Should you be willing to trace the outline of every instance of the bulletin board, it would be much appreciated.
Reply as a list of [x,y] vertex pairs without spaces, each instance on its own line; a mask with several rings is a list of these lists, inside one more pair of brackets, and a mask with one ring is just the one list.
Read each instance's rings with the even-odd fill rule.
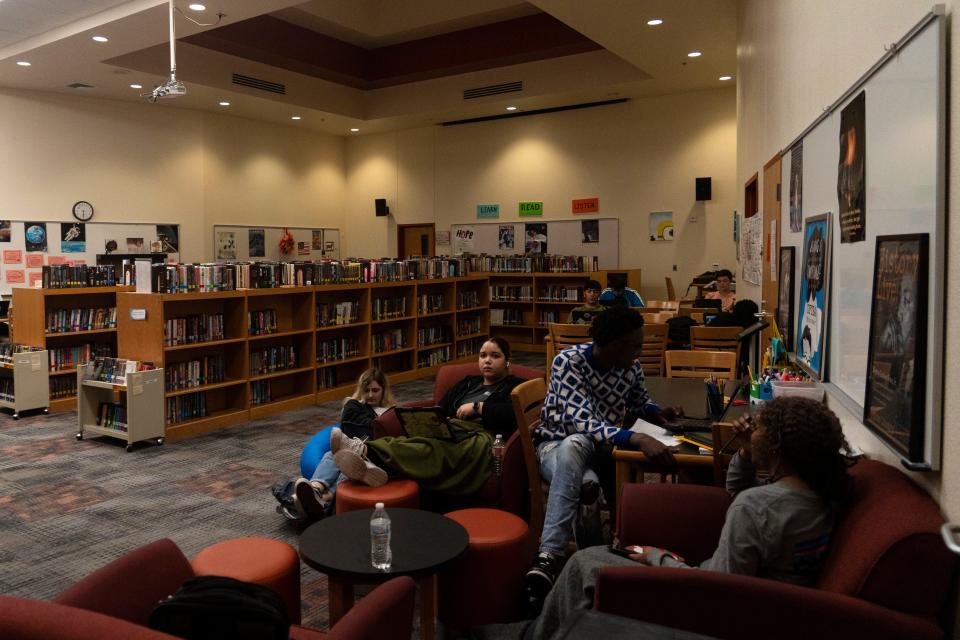
[[[340,259],[340,239],[339,228],[307,228],[256,226],[213,225],[214,260],[262,261],[276,261],[313,260],[324,258]],[[280,252],[279,242],[285,228],[294,237],[294,247],[292,252],[284,254]]]
[[[797,247],[794,281],[799,283],[803,260],[803,232],[791,230],[791,178],[800,185],[800,217],[794,202],[794,230],[800,221],[828,212],[832,212],[832,272],[826,352],[826,378],[831,394],[857,415],[863,414],[867,376],[868,345],[877,236],[929,233],[926,350],[924,462],[904,461],[907,467],[938,469],[940,464],[944,332],[946,111],[946,19],[935,11],[924,18],[850,89],[782,152],[782,186],[780,246]],[[841,119],[845,108],[856,100],[864,100],[865,170],[864,240],[842,243],[839,177],[841,166]],[[794,299],[795,314],[802,313],[798,287]],[[794,161],[798,171],[791,172]]]
[[9,294],[12,287],[30,286],[42,276],[42,266],[67,263],[95,265],[97,254],[111,253],[116,255],[151,253],[155,247],[161,253],[167,253],[170,259],[179,261],[180,231],[178,224],[136,223],[112,223],[64,221],[34,221],[0,221],[0,259],[2,263],[3,278],[0,284],[0,293]]
[[[451,238],[449,247],[438,246],[438,252],[448,251],[453,254],[468,252],[476,254],[484,253],[490,255],[512,255],[525,253],[527,246],[526,224],[546,225],[546,253],[558,255],[597,256],[600,270],[619,268],[619,220],[615,218],[588,218],[568,220],[542,220],[531,218],[523,221],[484,222],[451,225]],[[473,230],[472,242],[458,241],[458,232]],[[513,228],[512,245],[506,242],[500,227]],[[590,223],[585,232],[583,222]]]

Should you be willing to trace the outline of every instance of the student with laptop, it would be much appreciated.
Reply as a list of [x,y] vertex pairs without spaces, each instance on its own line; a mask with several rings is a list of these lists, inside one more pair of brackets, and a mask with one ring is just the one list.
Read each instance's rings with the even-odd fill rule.
[[594,316],[602,311],[606,308],[599,303],[599,298],[601,294],[601,287],[599,282],[595,280],[589,280],[584,287],[584,304],[576,307],[570,311],[567,319],[567,323],[572,324],[590,324]]
[[717,291],[708,293],[705,297],[709,300],[721,300],[721,311],[726,312],[731,312],[736,301],[736,297],[731,288],[733,279],[733,273],[726,269],[721,269],[716,272],[716,279]]
[[[510,345],[502,338],[494,336],[487,339],[481,347],[478,360],[479,375],[468,376],[455,385],[444,395],[438,408],[414,409],[398,409],[398,417],[408,435],[400,437],[383,437],[366,443],[335,428],[331,434],[331,447],[337,467],[349,478],[374,486],[382,486],[390,475],[413,479],[426,489],[452,495],[468,495],[480,490],[492,471],[491,448],[494,434],[500,434],[507,438],[516,428],[510,392],[524,380],[509,374]],[[430,418],[439,414],[442,421],[433,435],[412,435],[410,429],[416,429],[418,434],[431,427]]]

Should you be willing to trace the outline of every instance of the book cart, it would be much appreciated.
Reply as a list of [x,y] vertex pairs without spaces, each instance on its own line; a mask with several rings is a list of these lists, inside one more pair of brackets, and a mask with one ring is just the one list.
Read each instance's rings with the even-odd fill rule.
[[[45,350],[27,347],[33,350],[3,353],[0,359],[0,407],[11,409],[13,418],[18,420],[22,411],[42,409],[44,413],[49,413],[50,399],[47,366],[48,354]],[[12,345],[2,345],[14,349]]]
[[163,444],[165,435],[162,407],[164,399],[163,386],[164,373],[162,369],[126,372],[123,376],[115,375],[109,376],[110,380],[98,379],[96,363],[91,361],[77,368],[78,431],[76,435],[77,440],[81,440],[87,435],[106,436],[123,440],[127,443],[126,451],[130,452],[135,442],[154,440],[158,446]]

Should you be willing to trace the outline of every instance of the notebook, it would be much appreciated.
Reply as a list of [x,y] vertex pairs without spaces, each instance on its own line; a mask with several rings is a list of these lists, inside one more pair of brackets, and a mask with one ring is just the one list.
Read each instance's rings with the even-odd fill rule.
[[742,385],[738,382],[730,395],[727,403],[722,412],[718,416],[698,417],[681,417],[670,423],[664,425],[664,428],[675,434],[684,434],[690,432],[711,432],[713,423],[722,421],[729,411],[738,395]]
[[429,407],[396,407],[396,414],[405,435],[409,437],[425,437],[443,440],[454,440],[448,420],[441,407],[437,406]]

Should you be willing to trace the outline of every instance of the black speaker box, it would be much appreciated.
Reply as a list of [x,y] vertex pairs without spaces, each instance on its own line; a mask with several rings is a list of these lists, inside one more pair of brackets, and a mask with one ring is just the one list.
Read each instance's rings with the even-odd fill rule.
[[386,203],[386,199],[379,198],[375,200],[375,208],[376,216],[385,216],[389,215],[389,208]]
[[711,200],[712,194],[712,177],[700,177],[695,179],[696,201],[707,201]]

